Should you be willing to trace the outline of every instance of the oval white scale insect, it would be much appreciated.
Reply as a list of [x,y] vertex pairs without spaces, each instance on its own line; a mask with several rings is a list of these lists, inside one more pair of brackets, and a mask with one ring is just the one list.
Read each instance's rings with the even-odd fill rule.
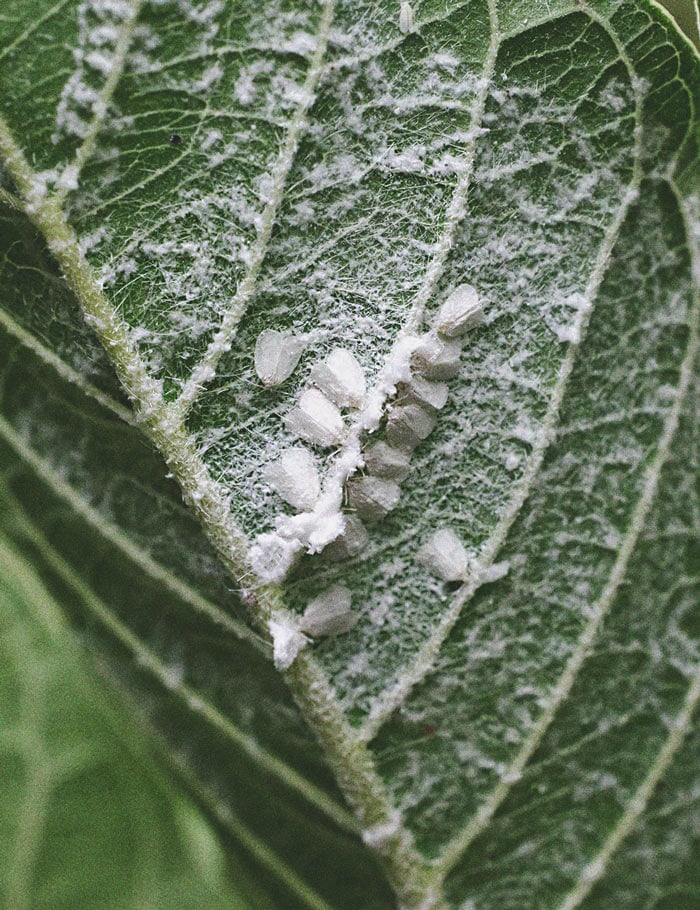
[[265,386],[274,386],[282,384],[292,373],[297,366],[305,345],[304,341],[301,337],[271,329],[266,329],[259,334],[256,341],[254,360],[255,369],[258,376]]
[[290,432],[313,444],[323,447],[328,447],[342,443],[347,432],[342,416],[338,408],[319,389],[307,389],[301,394],[298,404],[289,411],[285,418],[285,425]]
[[351,610],[351,592],[343,585],[334,585],[323,592],[309,603],[300,620],[299,629],[303,632],[313,637],[331,637],[348,632],[353,628],[359,617]]
[[320,481],[314,457],[306,448],[299,446],[285,450],[276,461],[266,467],[263,472],[264,479],[285,502],[300,510],[308,511],[313,509],[320,495]]
[[351,352],[343,348],[335,348],[329,355],[324,362],[317,364],[312,368],[309,378],[329,399],[341,408],[349,407],[358,408],[362,405],[366,392],[366,383],[363,369]]
[[434,320],[434,328],[441,335],[447,338],[453,338],[464,334],[482,322],[483,318],[483,309],[480,303],[478,294],[475,288],[468,284],[462,284],[454,289],[441,306]]
[[456,532],[450,528],[445,528],[435,531],[425,544],[419,549],[416,559],[431,573],[448,582],[465,580],[469,572],[470,560],[467,552]]
[[401,0],[399,14],[399,30],[404,34],[414,33],[415,29],[414,13],[411,4],[405,0]]
[[341,534],[328,544],[323,550],[323,557],[332,562],[344,561],[352,558],[362,551],[369,542],[369,535],[361,520],[354,513],[343,513],[344,528]]
[[390,445],[401,451],[412,451],[422,441],[427,438],[436,426],[437,418],[433,410],[429,411],[417,404],[408,404],[393,407],[389,414],[386,429],[386,437]]
[[412,363],[416,370],[429,379],[441,380],[454,378],[459,371],[460,366],[461,344],[458,340],[439,338],[435,333],[431,332],[424,335],[420,344],[412,353]]
[[384,442],[378,442],[362,454],[365,466],[370,475],[392,480],[400,481],[407,477],[410,469],[410,463],[408,455],[404,452],[394,448]]
[[348,499],[351,507],[355,509],[361,518],[368,521],[377,521],[381,519],[398,504],[400,496],[400,488],[395,482],[372,476],[362,476],[351,480],[347,485]]

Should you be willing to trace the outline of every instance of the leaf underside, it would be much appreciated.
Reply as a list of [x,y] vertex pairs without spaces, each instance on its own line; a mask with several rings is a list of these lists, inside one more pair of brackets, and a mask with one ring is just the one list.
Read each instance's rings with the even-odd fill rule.
[[[30,558],[83,637],[168,745],[176,770],[270,880],[279,906],[514,908],[700,908],[699,841],[700,545],[697,247],[697,56],[659,7],[624,1],[415,2],[416,32],[401,33],[397,2],[129,2],[9,0],[0,23],[3,136],[0,345],[2,531]],[[470,335],[435,430],[414,452],[398,507],[370,530],[367,549],[346,563],[304,554],[283,581],[285,607],[294,614],[333,583],[348,586],[359,621],[349,633],[316,642],[303,653],[339,723],[332,731],[312,712],[301,674],[282,679],[250,595],[253,574],[226,572],[216,527],[181,503],[196,498],[177,466],[177,442],[162,444],[142,401],[129,402],[117,378],[139,357],[167,410],[186,400],[183,437],[213,481],[231,523],[251,542],[292,512],[265,482],[263,469],[294,441],[283,423],[315,364],[337,345],[355,354],[372,388],[399,334],[429,319],[451,288],[472,283],[484,303],[485,322]],[[432,576],[415,557],[432,532],[447,525],[484,567],[505,562],[507,574],[457,590]],[[280,387],[263,387],[252,364],[256,337],[269,328],[309,334],[299,367]],[[85,320],[100,293],[128,333],[131,349],[103,347]],[[359,827],[393,818],[390,844],[362,843]],[[359,756],[374,785],[363,789],[342,752]],[[321,474],[330,477],[338,452],[316,449]],[[214,368],[199,387],[191,379],[203,362]],[[223,329],[227,344],[213,359],[213,342]]]

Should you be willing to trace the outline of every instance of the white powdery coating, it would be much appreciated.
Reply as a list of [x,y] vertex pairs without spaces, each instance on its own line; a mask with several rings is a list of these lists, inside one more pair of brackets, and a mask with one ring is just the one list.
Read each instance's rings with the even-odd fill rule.
[[324,362],[314,366],[310,374],[310,380],[333,402],[340,407],[350,407],[357,408],[362,405],[366,392],[366,385],[364,371],[352,353],[345,348],[335,348]]
[[394,837],[398,834],[402,824],[401,815],[398,810],[393,810],[389,819],[385,822],[380,823],[367,828],[362,831],[362,840],[369,846],[380,850]]
[[293,372],[297,366],[305,345],[304,339],[300,337],[270,329],[266,329],[259,334],[256,342],[254,359],[255,371],[265,386],[276,386],[284,382]]
[[437,530],[418,552],[416,560],[433,574],[441,578],[445,581],[459,581],[465,579],[469,570],[469,555],[455,531],[450,528]]
[[268,628],[273,644],[273,658],[275,666],[278,670],[285,670],[290,667],[302,649],[308,645],[309,640],[298,628],[292,619],[282,614],[277,613],[268,621]]
[[357,622],[358,616],[352,612],[351,593],[347,587],[340,585],[336,585],[323,592],[309,603],[300,621],[299,629],[313,637],[334,636],[350,631]]
[[313,509],[320,495],[320,482],[315,460],[312,454],[306,449],[302,447],[294,447],[283,452],[277,461],[267,466],[263,473],[265,479],[280,497],[295,508],[307,511]]
[[450,338],[464,334],[483,321],[483,311],[476,288],[468,284],[463,284],[455,288],[441,306],[435,318],[434,325],[437,332],[445,337]]
[[290,410],[285,419],[285,425],[290,432],[313,444],[323,447],[328,447],[342,443],[346,436],[347,432],[341,413],[335,405],[318,389],[306,389],[300,397],[298,405]]

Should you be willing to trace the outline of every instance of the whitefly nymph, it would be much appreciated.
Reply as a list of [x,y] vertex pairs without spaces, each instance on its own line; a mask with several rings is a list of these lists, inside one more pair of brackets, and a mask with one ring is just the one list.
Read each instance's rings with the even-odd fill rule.
[[296,446],[282,452],[278,459],[265,468],[263,474],[265,480],[283,500],[295,508],[301,510],[308,511],[313,509],[320,495],[320,480],[315,460],[311,452],[301,446]]
[[434,532],[418,552],[417,559],[430,573],[447,582],[464,581],[469,573],[470,563],[469,555],[457,534],[452,528],[443,528]]
[[346,437],[347,431],[340,410],[320,389],[310,388],[302,392],[297,405],[288,412],[285,419],[285,424],[288,430],[295,435],[315,445],[322,447],[329,447],[342,443]]
[[415,30],[414,12],[410,2],[406,0],[401,0],[399,12],[399,28],[402,34],[406,34],[413,33]]
[[305,345],[304,339],[287,332],[281,332],[271,329],[266,329],[259,334],[256,341],[254,357],[254,364],[257,375],[265,386],[276,386],[282,384],[293,372],[297,366]]

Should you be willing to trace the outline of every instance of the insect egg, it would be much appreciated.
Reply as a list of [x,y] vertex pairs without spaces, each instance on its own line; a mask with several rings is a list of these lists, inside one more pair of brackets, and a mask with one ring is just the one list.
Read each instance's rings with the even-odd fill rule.
[[298,406],[291,409],[285,419],[285,425],[289,431],[311,443],[324,447],[328,447],[342,442],[346,435],[346,429],[340,411],[322,392],[316,389],[307,389],[300,396]]
[[409,459],[406,453],[390,446],[383,442],[377,442],[363,454],[365,465],[369,474],[388,479],[401,481],[407,477],[410,469]]
[[299,510],[312,510],[320,494],[320,483],[315,461],[311,453],[305,448],[299,446],[285,450],[276,461],[269,465],[264,471],[264,478],[283,500]]
[[439,338],[433,333],[427,333],[423,338],[422,342],[414,351],[412,355],[412,363],[417,371],[430,379],[450,379],[457,375],[460,365],[461,344],[457,340]]
[[400,488],[395,482],[377,477],[369,476],[363,476],[350,481],[347,487],[350,506],[355,509],[360,517],[368,521],[377,521],[381,519],[398,504],[400,496]]
[[444,528],[436,531],[420,549],[417,555],[417,560],[433,574],[447,582],[461,581],[466,578],[469,568],[469,556],[457,534],[450,528]]
[[450,338],[464,334],[481,322],[483,318],[483,311],[477,292],[473,286],[467,284],[463,284],[455,288],[441,306],[435,319],[434,325],[437,332],[445,337]]
[[266,387],[280,385],[292,374],[298,363],[304,348],[304,341],[300,337],[270,329],[266,329],[259,334],[255,346],[254,362],[256,373]]
[[415,404],[407,404],[393,407],[387,420],[386,433],[388,443],[401,451],[411,451],[433,431],[437,421],[435,413]]

